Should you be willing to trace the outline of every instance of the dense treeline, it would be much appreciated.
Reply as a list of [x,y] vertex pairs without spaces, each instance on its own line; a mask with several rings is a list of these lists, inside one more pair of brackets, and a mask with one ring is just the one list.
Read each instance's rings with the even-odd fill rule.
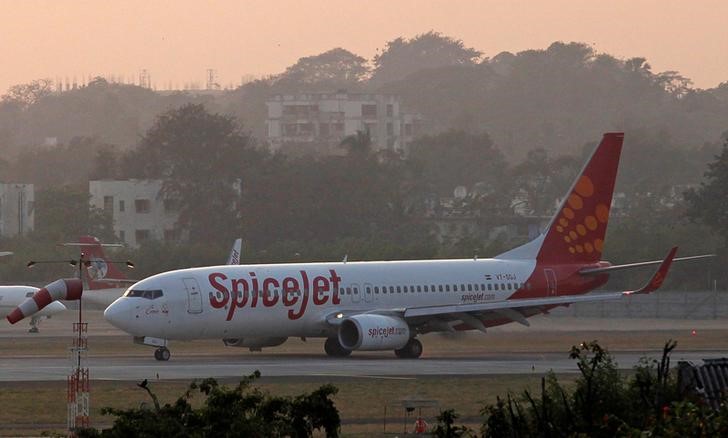
[[[11,249],[21,248],[17,259],[2,267],[3,274],[17,279],[37,276],[21,270],[25,259],[61,253],[48,242],[74,241],[79,234],[94,234],[106,241],[114,241],[111,219],[101,211],[88,207],[87,179],[104,175],[116,178],[157,178],[165,180],[163,196],[180,201],[179,228],[189,234],[189,244],[151,242],[130,253],[143,270],[136,275],[147,275],[168,269],[221,262],[230,242],[237,236],[245,237],[244,259],[249,262],[335,260],[348,254],[351,260],[450,257],[490,256],[524,241],[492,241],[487,229],[512,222],[516,213],[546,218],[553,212],[557,198],[563,194],[594,144],[584,144],[582,154],[556,156],[541,148],[532,149],[522,161],[511,165],[487,133],[473,134],[455,130],[417,139],[407,157],[372,150],[369,136],[363,132],[344,140],[341,155],[292,157],[268,152],[231,116],[210,113],[202,104],[188,104],[160,115],[134,148],[125,152],[87,138],[77,138],[67,146],[33,152],[32,159],[21,154],[11,167],[39,169],[35,233],[3,244]],[[659,258],[672,242],[683,247],[684,253],[711,252],[719,248],[718,242],[705,238],[709,233],[706,227],[689,221],[681,195],[685,188],[679,184],[696,183],[708,150],[718,150],[718,145],[704,145],[698,154],[675,147],[665,135],[651,136],[637,132],[628,140],[617,190],[623,192],[622,205],[614,211],[605,255],[615,262]],[[483,230],[453,241],[438,243],[433,234],[433,217],[437,217],[441,200],[462,184],[470,194],[456,202],[458,213],[482,225]],[[699,276],[678,268],[674,285],[706,288],[716,275],[702,270]],[[44,168],[72,169],[81,166],[78,172],[43,172]],[[88,159],[78,161],[78,152]]]
[[587,44],[554,42],[549,48],[515,53],[485,54],[458,41],[433,31],[410,38],[398,38],[390,42],[370,61],[341,48],[302,58],[282,73],[248,83],[236,89],[213,94],[190,92],[157,92],[139,87],[112,83],[98,77],[83,87],[58,94],[52,92],[50,81],[40,80],[11,87],[0,101],[0,153],[12,156],[29,147],[42,145],[48,137],[67,145],[73,137],[96,137],[102,142],[128,148],[137,144],[138,138],[152,125],[157,114],[185,103],[204,103],[212,111],[233,115],[246,122],[247,129],[260,139],[265,136],[266,100],[273,94],[339,90],[394,93],[400,95],[406,110],[423,114],[432,134],[455,128],[476,134],[486,129],[508,158],[520,159],[532,148],[542,147],[557,154],[569,153],[607,130],[630,131],[643,128],[653,132],[663,131],[682,147],[695,147],[714,140],[725,130],[725,121],[728,117],[728,82],[707,90],[693,88],[690,80],[673,71],[654,72],[646,58],[621,59],[609,54],[599,53]]
[[[0,103],[0,180],[36,183],[36,230],[31,236],[0,242],[19,255],[0,265],[0,279],[32,280],[58,274],[49,266],[32,273],[22,269],[26,259],[69,255],[51,244],[89,233],[113,242],[111,218],[87,206],[89,178],[164,178],[164,195],[181,200],[180,228],[189,232],[189,244],[152,243],[117,256],[135,258],[143,276],[168,269],[222,262],[233,237],[245,238],[244,260],[249,262],[335,260],[347,255],[354,260],[489,256],[521,242],[488,236],[488,229],[510,222],[515,212],[536,217],[548,216],[604,130],[625,129],[626,139],[617,186],[618,198],[605,248],[605,257],[615,263],[662,257],[671,244],[681,245],[681,255],[716,251],[726,245],[711,235],[713,229],[723,234],[721,222],[700,215],[724,202],[721,194],[682,201],[682,192],[700,183],[707,164],[720,152],[728,105],[728,83],[712,90],[697,90],[675,72],[653,73],[644,59],[619,60],[582,44],[555,43],[547,49],[488,57],[460,42],[433,32],[390,42],[372,63],[341,48],[303,58],[280,74],[219,95],[165,94],[97,79],[84,88],[53,94],[47,81],[36,81],[11,88]],[[271,154],[263,142],[265,99],[275,93],[340,89],[399,93],[407,107],[425,114],[433,132],[416,139],[405,156],[372,151],[365,132],[344,141],[336,154],[325,156]],[[448,207],[476,220],[484,231],[442,242],[434,238],[432,217],[442,213],[440,200],[451,197],[457,185],[466,187],[468,195]],[[725,288],[723,271],[704,263],[699,267],[675,267],[672,286],[707,288],[717,278]],[[614,288],[636,281],[634,276],[614,276]],[[61,143],[41,146],[47,137],[56,137]],[[710,207],[696,207],[697,199],[715,203]]]

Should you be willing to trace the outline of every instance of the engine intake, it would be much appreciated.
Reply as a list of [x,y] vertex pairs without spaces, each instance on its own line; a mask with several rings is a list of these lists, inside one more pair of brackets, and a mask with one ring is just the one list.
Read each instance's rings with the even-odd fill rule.
[[400,318],[382,315],[363,314],[349,317],[343,320],[340,326],[338,336],[341,346],[348,350],[391,350],[400,349],[406,345],[410,338],[410,330],[408,324]]

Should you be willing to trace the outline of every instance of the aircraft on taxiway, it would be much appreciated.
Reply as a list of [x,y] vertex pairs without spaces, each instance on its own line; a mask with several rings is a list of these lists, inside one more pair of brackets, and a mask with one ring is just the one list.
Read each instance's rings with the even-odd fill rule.
[[[206,267],[176,270],[155,275],[133,285],[105,311],[105,318],[113,325],[133,335],[136,342],[157,347],[155,359],[169,360],[168,340],[222,339],[226,345],[244,347],[254,350],[282,344],[289,337],[323,337],[325,352],[331,356],[346,356],[357,350],[393,350],[399,358],[417,358],[424,348],[416,336],[431,332],[477,330],[512,322],[529,325],[528,317],[573,303],[619,299],[629,295],[650,293],[661,286],[672,262],[709,256],[675,258],[677,248],[672,248],[664,260],[613,266],[601,258],[624,134],[607,133],[575,180],[544,232],[531,242],[489,259],[348,262],[269,264]],[[619,270],[659,264],[659,268],[644,287],[631,291],[585,294],[607,283],[610,273]]]

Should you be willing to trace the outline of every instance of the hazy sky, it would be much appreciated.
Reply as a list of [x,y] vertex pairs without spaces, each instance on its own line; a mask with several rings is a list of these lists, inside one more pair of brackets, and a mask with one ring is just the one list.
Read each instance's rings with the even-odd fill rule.
[[694,81],[696,87],[709,88],[728,80],[728,0],[616,0],[602,1],[574,0],[522,1],[518,0],[482,1],[435,0],[299,1],[268,0],[258,1],[194,1],[180,0],[68,1],[0,0],[0,95],[11,85],[39,78],[69,79],[100,75],[138,77],[140,69],[147,69],[156,87],[180,86],[195,81],[204,85],[206,68],[216,68],[220,84],[239,84],[242,76],[280,73],[299,58],[340,46],[369,59],[390,40],[400,36],[410,37],[432,29],[461,40],[468,46],[481,50],[487,56],[533,48],[544,48],[554,41],[577,41],[592,44],[597,50],[623,58],[645,56],[656,71],[675,70]]

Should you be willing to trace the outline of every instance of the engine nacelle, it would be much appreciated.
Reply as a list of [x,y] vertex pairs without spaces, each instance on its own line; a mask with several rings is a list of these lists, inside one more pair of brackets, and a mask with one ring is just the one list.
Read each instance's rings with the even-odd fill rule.
[[369,314],[362,314],[349,317],[343,320],[339,329],[338,338],[341,345],[348,350],[396,350],[404,347],[410,339],[410,330],[408,324],[400,318],[390,316]]
[[252,351],[259,351],[264,347],[274,347],[283,344],[287,339],[287,337],[259,337],[257,338],[229,338],[223,339],[224,344],[228,346],[248,348]]

